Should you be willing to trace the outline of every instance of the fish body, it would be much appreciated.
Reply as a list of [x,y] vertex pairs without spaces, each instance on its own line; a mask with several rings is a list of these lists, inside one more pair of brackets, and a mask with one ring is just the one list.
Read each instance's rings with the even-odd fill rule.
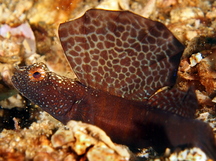
[[[47,70],[46,65],[42,63],[38,63],[18,70],[14,75],[12,79],[13,84],[18,90],[22,94],[61,122],[66,123],[70,120],[74,120],[81,121],[95,125],[103,129],[114,142],[127,145],[134,148],[142,148],[151,146],[159,152],[163,152],[167,147],[171,148],[182,147],[199,147],[211,157],[215,157],[215,142],[211,127],[207,124],[197,120],[190,118],[183,117],[179,115],[156,107],[149,102],[142,102],[129,100],[116,96],[110,94],[110,93],[88,87],[76,81],[56,74]],[[189,101],[196,102],[196,98],[192,90],[186,93],[172,88],[168,93],[171,94],[178,95],[175,100],[179,106],[187,106]]]
[[103,129],[116,143],[125,144],[131,147],[140,148],[151,146],[161,153],[165,148],[188,147],[199,147],[211,158],[216,159],[216,145],[212,129],[209,125],[193,118],[198,105],[194,90],[182,91],[174,87],[177,76],[177,70],[184,47],[163,24],[142,17],[127,11],[109,11],[93,9],[88,11],[81,17],[60,25],[59,32],[60,39],[67,59],[80,81],[77,81],[61,76],[49,71],[44,63],[37,63],[17,70],[12,78],[13,85],[23,95],[63,123],[67,123],[70,119],[81,121],[95,125]]

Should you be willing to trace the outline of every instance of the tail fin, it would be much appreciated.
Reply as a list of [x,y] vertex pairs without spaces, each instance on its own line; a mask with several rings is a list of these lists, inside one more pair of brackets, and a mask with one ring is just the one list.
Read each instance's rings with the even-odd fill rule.
[[[174,88],[170,89],[167,88],[163,90],[156,93],[149,98],[148,104],[154,108],[156,108],[173,113],[182,117],[178,117],[172,116],[176,119],[170,119],[166,125],[166,132],[168,136],[170,143],[175,146],[181,143],[187,143],[193,147],[198,147],[204,151],[209,157],[216,161],[216,142],[212,128],[208,124],[201,121],[189,118],[194,118],[196,109],[198,108],[198,104],[196,96],[194,90],[190,87],[188,91],[182,91],[178,88]],[[176,123],[178,119],[181,124]]]
[[197,130],[198,128],[199,130],[197,133],[199,141],[194,143],[198,144],[196,145],[194,145],[201,148],[209,157],[215,161],[216,161],[216,142],[214,134],[212,128],[206,123],[201,122],[202,123],[198,124]]
[[165,134],[166,134],[169,144],[174,148],[181,147],[185,147],[189,148],[196,147],[200,148],[208,157],[216,161],[216,142],[212,128],[206,123],[203,122],[199,120],[186,118],[177,116],[178,115],[171,115],[169,116],[168,116],[165,124],[164,125]]

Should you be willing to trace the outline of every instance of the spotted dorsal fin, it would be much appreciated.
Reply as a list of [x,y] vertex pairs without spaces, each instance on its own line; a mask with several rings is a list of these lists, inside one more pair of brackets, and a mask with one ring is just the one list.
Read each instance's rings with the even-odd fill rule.
[[198,109],[198,103],[196,95],[193,89],[191,88],[188,89],[188,91],[183,91],[177,88],[173,88],[171,89],[167,88],[155,94],[151,97],[149,98],[148,103],[149,107],[151,107],[161,109],[164,111],[167,111],[180,116],[188,118],[194,118],[195,116],[196,109]]
[[162,23],[147,19],[128,11],[111,11],[92,9],[86,12],[83,16],[75,20],[61,24],[59,28],[59,36],[67,58],[72,68],[82,84],[108,92],[113,95],[119,96],[131,100],[135,100],[144,101],[162,87],[174,85],[178,66],[184,47]]

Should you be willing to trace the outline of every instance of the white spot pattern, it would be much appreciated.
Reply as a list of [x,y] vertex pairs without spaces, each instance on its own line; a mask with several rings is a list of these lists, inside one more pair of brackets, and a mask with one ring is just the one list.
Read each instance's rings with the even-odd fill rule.
[[163,24],[142,17],[127,11],[115,11],[95,10],[93,9],[88,11],[81,17],[77,19],[60,25],[59,32],[60,39],[66,55],[72,68],[75,72],[82,83],[88,86],[108,92],[113,95],[120,96],[127,99],[137,100],[141,101],[147,98],[160,88],[164,86],[171,86],[173,84],[180,59],[184,47]]

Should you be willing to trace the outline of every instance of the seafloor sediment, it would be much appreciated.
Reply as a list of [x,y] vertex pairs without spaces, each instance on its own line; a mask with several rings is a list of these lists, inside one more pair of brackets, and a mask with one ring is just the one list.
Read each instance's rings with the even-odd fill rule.
[[[178,86],[184,90],[191,85],[195,86],[196,92],[200,107],[197,111],[196,116],[199,119],[210,124],[214,131],[216,138],[216,95],[215,91],[216,87],[216,68],[215,64],[216,60],[216,2],[212,0],[139,0],[121,0],[87,1],[79,0],[63,1],[49,0],[45,1],[41,0],[36,1],[30,0],[13,1],[3,0],[0,4],[0,131],[0,161],[11,160],[21,161],[24,160],[32,160],[36,161],[47,160],[110,160],[126,160],[130,157],[131,160],[135,160],[135,155],[130,152],[127,147],[113,144],[104,133],[95,127],[78,122],[72,122],[66,127],[41,110],[35,105],[19,94],[12,86],[11,79],[16,65],[29,65],[36,62],[44,62],[51,70],[63,75],[74,78],[75,76],[71,70],[65,58],[59,41],[57,32],[59,24],[66,21],[82,15],[87,9],[94,8],[98,8],[120,10],[129,10],[148,18],[159,21],[165,24],[182,43],[187,46],[180,64],[178,75]],[[142,156],[148,160],[154,160],[158,159],[163,160],[208,160],[207,156],[198,148],[182,150],[171,153],[167,150],[164,156],[159,156],[150,148],[143,151],[137,155]],[[98,133],[103,134],[105,140],[100,137],[96,137],[91,133]]]

